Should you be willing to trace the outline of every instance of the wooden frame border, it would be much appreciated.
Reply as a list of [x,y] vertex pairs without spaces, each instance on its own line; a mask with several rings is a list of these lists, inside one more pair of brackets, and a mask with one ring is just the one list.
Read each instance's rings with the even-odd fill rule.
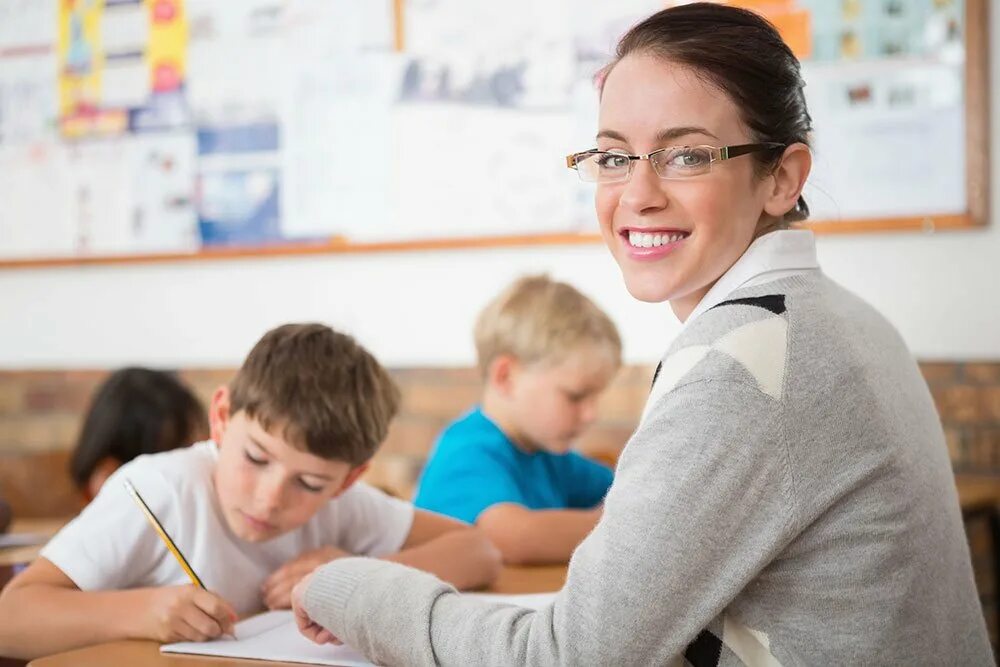
[[[989,43],[989,0],[965,0],[965,125],[966,185],[968,208],[964,214],[952,214],[805,222],[801,226],[822,234],[910,231],[934,232],[940,230],[978,228],[988,224],[990,210]],[[4,269],[181,262],[199,260],[224,260],[301,255],[347,254],[385,252],[449,250],[473,248],[591,244],[600,242],[601,236],[595,233],[561,233],[553,234],[469,237],[369,242],[352,242],[344,238],[335,238],[325,242],[293,242],[264,246],[211,248],[189,253],[163,253],[10,259],[0,259],[0,270]],[[405,0],[394,0],[395,27],[394,40],[396,49],[401,49],[405,41],[402,25]]]

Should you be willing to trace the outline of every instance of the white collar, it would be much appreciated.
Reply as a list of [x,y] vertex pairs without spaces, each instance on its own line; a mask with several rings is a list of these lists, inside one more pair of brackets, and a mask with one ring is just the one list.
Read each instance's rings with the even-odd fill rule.
[[698,316],[727,299],[730,294],[742,287],[755,285],[796,274],[819,269],[817,260],[814,233],[808,230],[778,230],[757,238],[744,253],[710,289],[685,321],[683,328]]

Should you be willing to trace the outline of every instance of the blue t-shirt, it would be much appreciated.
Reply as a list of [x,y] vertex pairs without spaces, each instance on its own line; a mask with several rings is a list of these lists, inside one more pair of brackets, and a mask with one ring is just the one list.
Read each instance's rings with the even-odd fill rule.
[[604,499],[614,475],[609,468],[573,452],[558,454],[541,451],[529,454],[517,448],[499,428],[477,408],[451,424],[441,435],[422,474],[414,503],[417,507],[454,517],[473,524],[482,511],[497,503],[515,503],[532,510],[551,509],[584,509],[596,507]]

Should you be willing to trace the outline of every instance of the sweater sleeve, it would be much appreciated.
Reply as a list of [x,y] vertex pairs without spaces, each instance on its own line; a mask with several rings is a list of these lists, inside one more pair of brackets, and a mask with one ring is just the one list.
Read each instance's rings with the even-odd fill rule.
[[625,448],[600,522],[571,558],[566,585],[550,606],[537,611],[499,605],[462,596],[431,576],[393,564],[360,559],[336,560],[316,572],[304,602],[312,618],[372,659],[388,664],[565,664],[669,664],[795,536],[793,496],[779,403],[748,384],[706,378],[678,387],[659,399]]

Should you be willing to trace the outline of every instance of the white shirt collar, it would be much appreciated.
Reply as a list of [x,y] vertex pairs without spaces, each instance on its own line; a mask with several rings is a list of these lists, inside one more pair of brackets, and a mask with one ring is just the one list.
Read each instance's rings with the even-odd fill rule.
[[684,327],[701,314],[724,301],[737,289],[767,282],[792,275],[820,269],[817,261],[814,233],[808,230],[779,230],[764,235],[755,240],[744,253],[712,287],[698,304],[684,323]]

